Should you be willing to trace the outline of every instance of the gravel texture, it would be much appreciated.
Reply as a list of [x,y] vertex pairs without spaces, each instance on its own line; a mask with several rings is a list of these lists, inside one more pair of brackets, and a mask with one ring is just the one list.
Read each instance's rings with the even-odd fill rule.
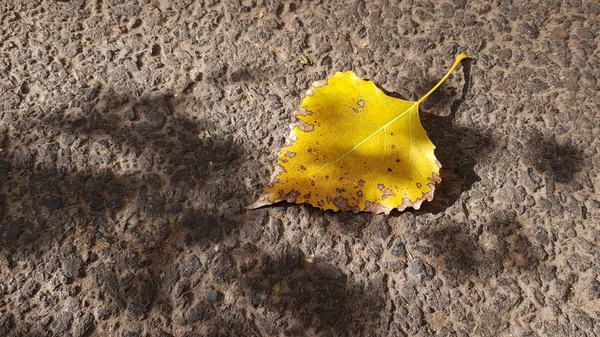
[[[600,70],[600,5],[596,0],[392,1],[101,0],[93,1],[0,0],[0,336],[470,336],[600,336]],[[245,208],[258,197],[269,177],[292,117],[310,83],[349,69],[397,96],[415,100],[437,82],[461,51],[471,56],[440,89],[421,106],[422,122],[436,146],[443,180],[434,200],[416,211],[378,215],[324,212],[308,206],[281,205],[250,211]]]

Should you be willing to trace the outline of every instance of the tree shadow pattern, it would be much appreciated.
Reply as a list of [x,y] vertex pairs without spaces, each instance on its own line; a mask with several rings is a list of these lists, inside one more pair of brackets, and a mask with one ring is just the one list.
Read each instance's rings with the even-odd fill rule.
[[[0,157],[0,253],[6,262],[7,274],[19,267],[17,261],[39,264],[41,258],[47,259],[44,269],[30,271],[32,290],[23,294],[23,289],[16,288],[3,295],[20,297],[27,304],[37,292],[43,306],[61,300],[61,292],[48,293],[39,280],[53,277],[56,272],[65,283],[58,288],[80,289],[78,279],[89,276],[98,286],[83,296],[103,302],[95,316],[77,317],[71,311],[47,320],[20,319],[19,324],[9,316],[8,330],[15,336],[42,334],[47,331],[60,336],[71,329],[75,335],[89,335],[97,325],[97,320],[110,320],[120,313],[127,313],[134,321],[146,319],[155,307],[162,313],[169,312],[168,278],[162,277],[163,271],[186,245],[203,249],[230,234],[236,223],[230,220],[242,211],[237,207],[212,211],[213,205],[226,203],[234,192],[235,184],[229,189],[215,188],[211,181],[227,175],[236,179],[237,160],[243,151],[238,143],[203,133],[211,124],[205,120],[193,120],[175,110],[166,96],[150,96],[137,99],[115,95],[116,91],[109,88],[90,104],[65,109],[63,114],[49,114],[41,121],[30,122],[26,117],[16,120],[13,127],[28,130],[32,136],[2,137]],[[55,140],[41,145],[35,139],[36,133]],[[204,205],[192,199],[199,194],[210,198]],[[132,158],[133,163],[120,161],[125,156]]]
[[[126,315],[133,322],[124,335],[141,336],[153,324],[163,337],[179,331],[184,336],[206,335],[213,336],[278,334],[283,328],[288,335],[374,335],[384,323],[386,278],[374,280],[365,285],[353,282],[341,269],[328,262],[308,262],[300,249],[284,245],[273,256],[262,254],[259,248],[248,243],[241,247],[232,239],[241,220],[232,214],[240,214],[242,209],[228,208],[226,217],[215,207],[235,197],[233,191],[206,185],[212,178],[239,179],[235,174],[243,149],[228,139],[220,139],[205,132],[213,127],[209,120],[193,120],[177,112],[170,97],[149,95],[138,99],[117,95],[115,90],[107,89],[97,105],[70,110],[62,116],[44,118],[45,125],[20,125],[24,129],[39,127],[58,137],[59,141],[34,149],[25,147],[16,140],[4,139],[0,168],[2,220],[0,227],[0,243],[7,260],[30,259],[56,249],[57,261],[49,273],[59,272],[68,288],[83,277],[91,277],[96,289],[86,296],[102,303],[93,316],[83,318],[63,313],[49,323],[28,321],[11,328],[14,335],[41,334],[48,330],[57,335],[72,330],[83,336],[91,334],[100,321],[113,321],[118,315]],[[479,178],[473,173],[474,155],[465,154],[441,159],[448,171],[460,177],[457,183],[440,188],[437,198],[444,200],[428,212],[442,212]],[[385,220],[366,215],[328,214],[323,222],[336,223],[345,233],[366,230],[384,239],[390,234]],[[432,137],[437,145],[454,136],[447,153],[458,150],[479,136],[466,130],[453,130],[450,116],[423,118],[426,129],[441,129],[439,141]],[[222,308],[222,295],[216,288],[239,283],[238,294],[245,297],[251,308]],[[131,172],[118,174],[110,168],[110,163],[122,156],[130,156],[140,163]],[[284,319],[262,320],[258,324],[248,317],[259,313],[273,318],[288,317],[290,324],[283,326]],[[468,252],[457,246],[454,258],[472,260]],[[240,253],[259,257],[249,265],[241,262]],[[73,158],[78,147],[96,155]],[[190,199],[203,196],[204,207]],[[200,284],[208,275],[214,286]],[[202,251],[204,258],[185,252]],[[450,235],[458,238],[463,232],[441,233]],[[465,271],[471,261],[458,265]],[[60,301],[55,295],[49,301]]]
[[[252,306],[258,310],[263,310],[273,315],[280,316],[291,315],[293,324],[285,328],[284,333],[293,336],[307,336],[312,334],[326,336],[360,335],[365,336],[370,335],[383,324],[381,314],[386,305],[384,298],[386,287],[386,279],[381,279],[366,286],[351,282],[343,271],[329,263],[317,261],[307,261],[302,251],[288,245],[283,245],[274,257],[263,255],[255,268],[245,274],[243,291]],[[276,334],[282,330],[276,325],[262,327],[267,333]]]
[[531,271],[536,269],[540,263],[547,258],[547,254],[541,245],[533,242],[523,233],[521,224],[515,219],[516,215],[511,212],[500,212],[493,215],[490,222],[473,228],[465,223],[443,223],[439,229],[429,230],[420,234],[428,243],[432,255],[440,258],[444,267],[442,273],[449,285],[456,286],[471,280],[478,281],[484,281],[502,274],[506,269]]
[[525,157],[529,164],[532,165],[537,171],[545,175],[549,178],[558,183],[568,183],[574,180],[575,174],[581,170],[584,164],[584,159],[582,151],[569,143],[560,144],[557,140],[553,138],[543,137],[540,133],[536,133],[528,142],[530,146],[529,149],[530,155]]
[[[143,211],[147,216],[154,218],[180,212],[189,192],[202,187],[210,175],[220,175],[239,155],[238,147],[229,140],[212,137],[201,138],[203,130],[207,129],[207,123],[173,115],[172,109],[164,96],[151,99],[143,99],[133,105],[136,117],[129,123],[124,123],[123,116],[96,110],[81,112],[79,116],[66,115],[65,120],[48,121],[62,133],[61,140],[38,148],[25,149],[19,144],[13,149],[10,141],[4,144],[3,158],[0,162],[0,176],[2,187],[3,224],[0,237],[4,248],[18,247],[25,243],[38,244],[46,239],[54,240],[56,235],[41,235],[38,227],[52,220],[55,213],[60,213],[60,224],[49,223],[48,230],[55,226],[58,233],[65,231],[59,226],[67,218],[87,217],[87,222],[95,223],[99,230],[110,230],[102,218],[126,208],[130,216]],[[145,170],[118,174],[113,171],[107,164],[123,154],[132,154],[134,159],[146,165]],[[86,147],[82,155],[74,153],[78,147]],[[21,236],[29,230],[39,234]],[[78,216],[69,215],[68,212],[78,212]],[[78,222],[77,226],[86,225]]]

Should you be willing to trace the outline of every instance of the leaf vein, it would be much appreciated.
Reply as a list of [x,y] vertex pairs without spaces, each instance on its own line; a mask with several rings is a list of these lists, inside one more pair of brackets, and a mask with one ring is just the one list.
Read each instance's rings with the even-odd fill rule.
[[[315,170],[310,172],[305,176],[311,176],[315,174],[325,168],[334,164],[338,162],[354,151],[360,146],[368,141],[380,132],[384,130],[389,126],[410,112],[416,107],[420,104],[417,102],[413,102],[412,101],[413,105],[384,125],[375,131],[373,133],[357,144],[352,148],[333,161],[325,164]],[[410,135],[410,146],[412,146],[412,135]],[[410,123],[409,121],[409,134],[411,132]],[[409,153],[409,163],[410,161],[410,151]],[[409,119],[410,121],[410,113],[409,115]]]

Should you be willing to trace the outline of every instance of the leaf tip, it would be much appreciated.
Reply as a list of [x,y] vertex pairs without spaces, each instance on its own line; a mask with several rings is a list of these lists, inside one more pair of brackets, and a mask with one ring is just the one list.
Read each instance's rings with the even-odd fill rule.
[[252,210],[268,205],[273,203],[269,200],[269,193],[267,192],[265,193],[264,193],[253,203],[245,207],[247,208],[245,209]]

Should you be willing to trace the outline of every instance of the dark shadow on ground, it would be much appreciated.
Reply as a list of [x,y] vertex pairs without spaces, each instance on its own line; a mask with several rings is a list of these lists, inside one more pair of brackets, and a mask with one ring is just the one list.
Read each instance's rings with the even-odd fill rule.
[[[293,322],[283,330],[286,335],[297,336],[306,336],[314,334],[339,336],[348,335],[368,335],[381,326],[380,316],[385,307],[384,297],[386,280],[374,280],[368,285],[353,284],[341,270],[326,262],[315,261],[307,262],[302,252],[297,248],[285,245],[275,254],[280,258],[274,259],[267,255],[263,255],[255,267],[246,272],[243,291],[252,306],[258,310],[279,316],[291,316]],[[281,332],[284,327],[279,327],[275,321],[271,325],[261,327],[268,333],[274,335]]]
[[506,269],[523,270],[535,270],[541,261],[546,258],[546,253],[540,245],[532,242],[521,230],[522,226],[515,220],[516,216],[513,212],[495,213],[490,222],[479,227],[471,228],[467,223],[443,223],[437,228],[424,231],[418,235],[426,240],[433,256],[442,259],[444,268],[440,272],[448,283],[453,287],[471,280],[485,281],[487,279],[501,275]]
[[462,67],[458,70],[463,72],[464,84],[459,95],[452,90],[446,91],[444,84],[430,96],[423,104],[423,109],[432,109],[437,106],[450,107],[449,115],[420,112],[421,122],[429,137],[436,147],[435,154],[442,167],[439,172],[443,182],[437,185],[432,202],[425,202],[420,210],[415,213],[441,213],[456,202],[463,192],[468,191],[474,183],[481,180],[474,170],[477,160],[490,152],[494,145],[491,138],[481,134],[471,129],[456,126],[454,121],[457,110],[465,99],[471,87],[471,73],[472,59],[466,59],[461,63]]
[[381,240],[385,241],[390,235],[391,230],[387,220],[387,216],[383,214],[374,215],[374,214],[362,212],[358,213],[344,212],[336,213],[328,211],[323,218],[324,220],[323,226],[327,226],[327,230],[339,235],[354,237],[362,237],[367,239],[371,238],[374,240]]
[[[237,160],[243,150],[230,140],[206,134],[210,122],[201,119],[193,120],[174,110],[166,96],[147,97],[137,100],[125,97],[100,96],[99,101],[79,109],[68,109],[62,114],[52,114],[43,120],[21,121],[21,127],[40,133],[41,145],[36,141],[27,144],[28,138],[0,139],[0,253],[8,268],[15,266],[15,261],[31,261],[37,266],[41,257],[48,259],[44,264],[48,272],[60,274],[67,286],[80,277],[88,276],[98,284],[96,296],[102,303],[96,317],[86,321],[85,333],[93,332],[95,319],[103,320],[126,312],[133,321],[144,320],[152,309],[169,314],[172,309],[170,290],[179,278],[164,272],[187,246],[205,248],[221,241],[240,224],[223,217],[222,212],[242,213],[240,208],[213,210],[201,205],[227,204],[235,187]],[[58,335],[64,333],[59,326],[42,326],[40,322],[27,320],[11,331],[17,335],[49,330]],[[206,182],[228,177],[233,188],[221,188]],[[207,197],[198,207],[188,201],[192,193]],[[130,165],[136,169],[120,167],[113,169],[113,165]],[[130,163],[120,161],[127,155]]]
[[[28,149],[16,141],[4,142],[0,167],[0,202],[2,209],[2,221],[0,227],[0,243],[3,249],[13,250],[25,244],[35,245],[35,249],[43,248],[75,228],[95,224],[98,231],[115,234],[127,228],[112,228],[106,218],[114,218],[115,212],[128,208],[131,212],[129,218],[142,211],[145,217],[156,218],[168,216],[182,211],[190,190],[202,188],[209,175],[220,174],[231,167],[241,151],[230,140],[217,139],[213,136],[202,137],[202,131],[207,129],[206,122],[196,121],[174,114],[164,97],[146,99],[134,104],[135,115],[140,115],[130,122],[115,113],[94,110],[82,112],[80,116],[66,115],[64,120],[52,121],[43,127],[57,128],[56,132],[62,136],[62,144],[58,141],[45,144],[41,147]],[[146,170],[118,175],[107,167],[121,155],[133,154],[136,164],[142,162],[146,164]],[[87,147],[83,154],[77,152],[78,147]]]
[[490,137],[478,133],[468,128],[457,127],[453,125],[453,117],[443,117],[421,112],[421,120],[424,127],[428,132],[428,136],[436,146],[435,154],[442,167],[440,171],[442,182],[436,186],[434,198],[431,202],[424,202],[421,208],[417,213],[423,212],[436,214],[444,211],[455,203],[464,192],[470,190],[473,184],[480,180],[474,169],[479,159],[489,153],[494,146]]
[[58,169],[33,168],[17,171],[13,169],[4,193],[4,210],[0,227],[0,244],[2,248],[13,252],[23,246],[32,246],[36,250],[46,247],[77,228],[87,227],[90,223],[95,224],[99,232],[108,230],[105,216],[112,214],[122,208],[127,200],[134,197],[136,188],[141,179],[133,175],[119,176],[108,171],[100,172],[78,172],[72,174]]
[[539,133],[528,140],[530,155],[526,157],[527,162],[534,167],[539,172],[546,175],[558,183],[567,183],[572,181],[576,173],[582,169],[583,165],[583,152],[579,149],[573,146],[568,142],[564,144],[559,144],[555,138],[545,138]]

